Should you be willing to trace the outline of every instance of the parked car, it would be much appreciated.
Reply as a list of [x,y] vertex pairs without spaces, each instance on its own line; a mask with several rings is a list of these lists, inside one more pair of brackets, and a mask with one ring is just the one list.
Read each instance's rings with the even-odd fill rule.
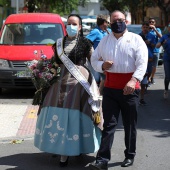
[[82,27],[83,31],[86,31],[84,32],[89,31],[91,30],[91,26],[90,25],[82,24]]
[[131,25],[127,25],[127,28],[129,32],[132,32],[138,34],[142,31],[141,30],[142,25],[141,24],[137,25],[139,24],[129,24]]
[[[142,31],[141,30],[142,25],[141,24],[137,25],[139,24],[129,24],[131,25],[127,25],[127,28],[129,32],[132,32],[138,34]],[[160,48],[160,56],[158,62],[159,65],[162,65],[163,63],[163,55],[164,51],[162,45]]]
[[[53,54],[52,46],[57,38],[63,37],[66,33],[65,27],[62,21],[60,16],[58,14],[42,13],[23,13],[21,14],[13,14],[6,18],[1,30],[0,35],[0,93],[2,90],[2,88],[34,88],[30,78],[26,78],[30,75],[27,75],[25,62],[35,59],[35,55],[34,52],[41,50],[49,59]],[[16,74],[22,71],[23,73],[22,75]]]

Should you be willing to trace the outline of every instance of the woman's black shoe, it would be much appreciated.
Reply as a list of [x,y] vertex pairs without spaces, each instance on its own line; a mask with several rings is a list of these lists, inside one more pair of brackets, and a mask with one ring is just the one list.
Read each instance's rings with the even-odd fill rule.
[[61,167],[66,167],[68,165],[68,161],[69,157],[66,158],[68,159],[64,162],[59,161],[61,162],[59,164],[60,166]]

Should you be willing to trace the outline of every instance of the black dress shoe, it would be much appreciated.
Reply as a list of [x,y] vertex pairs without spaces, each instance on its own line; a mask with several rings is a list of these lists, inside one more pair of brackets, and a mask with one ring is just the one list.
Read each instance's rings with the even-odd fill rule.
[[121,167],[127,167],[133,165],[134,159],[130,159],[126,158],[125,159],[121,165]]
[[64,162],[59,161],[61,162],[59,164],[60,166],[61,167],[66,167],[68,165],[68,161],[69,157],[66,158],[68,159]]
[[89,166],[90,169],[93,170],[108,170],[108,166],[107,163],[101,162],[93,162],[95,163],[91,163]]

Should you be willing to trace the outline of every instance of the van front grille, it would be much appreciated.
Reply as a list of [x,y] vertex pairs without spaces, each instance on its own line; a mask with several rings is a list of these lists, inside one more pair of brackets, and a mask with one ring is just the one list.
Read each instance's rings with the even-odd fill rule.
[[27,61],[12,61],[11,63],[13,68],[21,68],[26,67],[26,66],[25,62]]
[[8,87],[13,88],[18,88],[16,87],[23,88],[35,88],[31,80],[32,79],[28,79],[27,78],[23,79],[0,79],[0,85],[6,88],[10,88]]

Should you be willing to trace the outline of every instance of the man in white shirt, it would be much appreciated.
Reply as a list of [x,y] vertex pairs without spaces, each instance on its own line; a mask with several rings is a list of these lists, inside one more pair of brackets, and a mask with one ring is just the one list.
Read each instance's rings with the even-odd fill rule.
[[111,149],[114,137],[114,133],[116,129],[116,125],[118,124],[119,112],[122,116],[122,121],[124,126],[125,138],[125,144],[126,148],[124,152],[125,158],[121,166],[123,167],[127,167],[133,164],[136,151],[136,132],[137,116],[138,98],[140,86],[140,82],[143,78],[146,71],[148,59],[148,50],[146,45],[143,40],[139,35],[129,32],[126,28],[126,21],[125,16],[122,12],[115,10],[111,15],[111,25],[112,33],[103,38],[93,53],[91,59],[91,63],[94,69],[99,72],[105,72],[106,76],[105,84],[103,92],[103,99],[102,106],[104,121],[104,129],[102,132],[102,136],[100,148],[97,154],[95,162],[90,164],[91,169],[108,170],[108,163],[111,158]]

